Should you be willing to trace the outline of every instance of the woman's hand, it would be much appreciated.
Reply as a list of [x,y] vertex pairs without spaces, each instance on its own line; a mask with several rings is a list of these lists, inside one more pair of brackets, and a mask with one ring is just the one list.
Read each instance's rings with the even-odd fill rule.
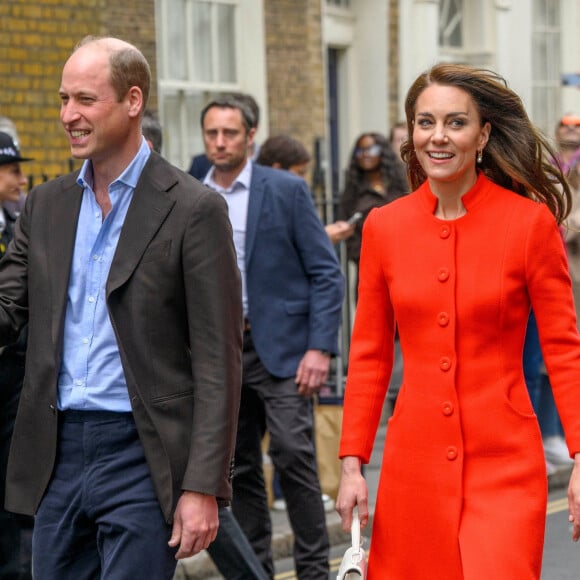
[[355,230],[355,225],[342,220],[338,220],[333,223],[325,225],[325,229],[332,243],[335,244],[342,240],[349,238],[353,234]]
[[577,542],[580,538],[580,453],[575,454],[575,461],[569,484],[568,490],[569,520],[572,525],[572,541]]
[[340,514],[341,518],[342,530],[350,532],[351,528],[353,511],[356,505],[362,529],[367,525],[369,517],[368,506],[368,491],[366,482],[361,471],[361,461],[359,457],[349,456],[342,459],[342,470],[340,484],[336,504],[336,511]]

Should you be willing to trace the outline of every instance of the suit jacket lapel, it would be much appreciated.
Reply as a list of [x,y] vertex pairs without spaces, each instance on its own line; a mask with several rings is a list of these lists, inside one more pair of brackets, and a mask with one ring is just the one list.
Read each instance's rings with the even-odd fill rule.
[[142,173],[136,188],[126,216],[110,271],[106,289],[108,295],[126,281],[135,269],[145,250],[162,224],[175,202],[166,192],[171,187],[175,184],[175,179],[163,170],[162,159],[152,154]]
[[82,188],[75,182],[79,172],[64,177],[61,188],[54,192],[54,200],[49,207],[49,213],[47,221],[46,249],[50,278],[53,314],[52,335],[56,345],[58,340],[66,306],[69,281],[79,214],[82,200]]
[[246,271],[248,269],[254,246],[258,223],[264,197],[264,183],[260,165],[252,164],[252,175],[250,187],[247,218],[246,225],[245,257]]

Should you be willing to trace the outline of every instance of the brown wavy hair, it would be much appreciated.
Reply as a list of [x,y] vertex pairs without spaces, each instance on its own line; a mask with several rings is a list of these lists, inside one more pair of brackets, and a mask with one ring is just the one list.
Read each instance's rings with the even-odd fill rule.
[[521,195],[546,204],[558,222],[562,223],[571,210],[571,192],[559,164],[552,164],[557,156],[549,141],[531,122],[519,96],[507,86],[505,79],[491,70],[474,68],[467,65],[440,63],[420,75],[409,89],[405,102],[405,108],[409,138],[401,147],[402,158],[407,163],[407,174],[413,190],[419,187],[427,178],[414,151],[413,132],[416,103],[421,93],[429,86],[434,84],[457,87],[470,95],[479,113],[481,126],[489,121],[491,130],[488,142],[483,152],[483,158],[479,167],[494,182]]

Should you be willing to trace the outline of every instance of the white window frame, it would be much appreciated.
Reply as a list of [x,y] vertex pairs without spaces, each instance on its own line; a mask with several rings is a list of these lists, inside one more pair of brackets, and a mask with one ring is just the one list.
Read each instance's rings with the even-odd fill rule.
[[[492,67],[494,63],[494,52],[493,48],[494,39],[493,12],[493,3],[489,0],[483,0],[475,2],[471,0],[462,0],[459,13],[454,13],[447,20],[447,26],[453,19],[462,29],[462,46],[439,45],[441,61],[463,63],[483,67]],[[442,12],[452,7],[456,0],[440,0],[439,9],[440,18],[439,23],[440,30],[443,24],[441,20]]]
[[[188,169],[193,156],[204,151],[199,118],[201,107],[217,94],[231,92],[248,92],[256,98],[261,108],[261,118],[266,119],[266,86],[263,0],[184,0],[186,22],[190,22],[193,3],[201,2],[210,5],[214,16],[211,23],[211,50],[214,55],[212,77],[218,79],[219,33],[216,15],[218,5],[230,5],[234,7],[234,27],[235,33],[234,50],[236,78],[233,82],[207,81],[194,80],[194,51],[191,32],[185,40],[186,49],[184,56],[186,60],[187,79],[170,78],[167,74],[168,69],[169,46],[172,41],[171,34],[167,27],[167,11],[171,8],[168,0],[156,0],[156,17],[159,115],[164,134],[164,154],[168,160],[184,170]],[[170,120],[165,113],[169,99],[177,110]]]
[[[543,35],[547,40],[550,36],[554,42],[545,41],[546,52],[545,56],[546,70],[541,72],[538,67],[533,65],[538,62],[534,57],[532,48],[532,87],[531,115],[535,123],[548,135],[552,134],[556,123],[561,114],[561,82],[560,78],[561,66],[561,5],[560,0],[533,0],[532,25],[532,46],[537,46],[538,36]],[[540,18],[538,11],[541,5],[550,4],[557,12],[553,23],[546,23],[544,18]],[[549,73],[544,76],[543,72]],[[543,93],[540,98],[539,93]]]

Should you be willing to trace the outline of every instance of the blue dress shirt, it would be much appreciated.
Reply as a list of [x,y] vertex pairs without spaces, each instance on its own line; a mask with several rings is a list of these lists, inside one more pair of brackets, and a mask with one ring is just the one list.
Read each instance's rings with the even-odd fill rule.
[[241,274],[243,310],[244,317],[248,317],[248,303],[246,277],[245,254],[246,228],[251,179],[252,175],[252,163],[249,159],[246,164],[229,188],[225,189],[215,183],[213,179],[214,168],[213,165],[203,182],[206,185],[221,194],[228,206],[229,216],[233,231],[234,243],[237,256],[237,263]]
[[92,162],[85,160],[77,180],[83,190],[68,291],[64,333],[63,354],[58,383],[58,406],[60,410],[72,409],[81,410],[106,410],[120,412],[132,411],[116,339],[110,320],[106,302],[105,286],[125,218],[137,183],[150,154],[149,147],[144,139],[136,156],[118,178],[109,185],[109,192],[112,208],[104,219],[93,190]]

